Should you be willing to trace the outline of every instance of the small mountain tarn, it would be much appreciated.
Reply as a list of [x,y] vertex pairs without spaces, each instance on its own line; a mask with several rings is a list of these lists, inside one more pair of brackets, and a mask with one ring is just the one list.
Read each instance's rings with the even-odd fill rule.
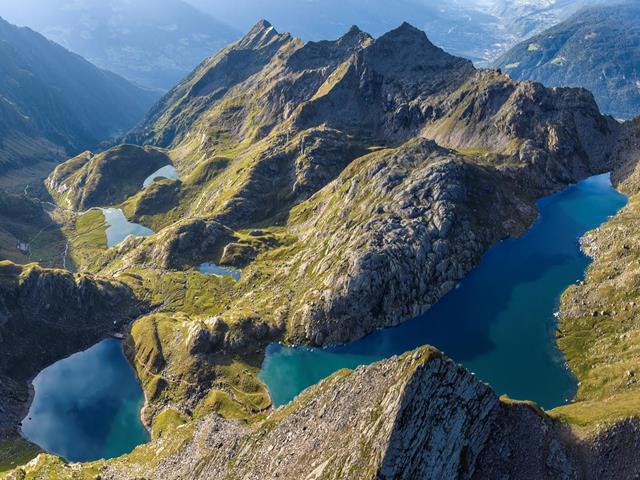
[[121,209],[117,208],[102,208],[99,210],[103,213],[107,227],[105,232],[107,237],[107,246],[110,248],[116,246],[125,240],[128,236],[145,237],[152,236],[154,232],[150,229],[139,224],[128,221]]
[[173,165],[168,165],[163,167],[162,167],[155,172],[150,175],[145,179],[143,183],[143,187],[146,188],[158,179],[165,178],[174,180],[178,180],[179,176],[176,169]]
[[123,354],[120,342],[115,339],[107,339],[87,350],[60,361],[42,371],[33,381],[35,394],[27,417],[23,420],[21,430],[25,438],[46,450],[73,462],[83,462],[116,457],[130,452],[137,446],[148,441],[149,436],[140,419],[140,412],[144,402],[144,395],[133,370]]
[[202,263],[198,268],[199,271],[208,275],[212,275],[227,276],[233,278],[234,280],[239,281],[241,277],[241,271],[234,269],[220,266],[213,263]]

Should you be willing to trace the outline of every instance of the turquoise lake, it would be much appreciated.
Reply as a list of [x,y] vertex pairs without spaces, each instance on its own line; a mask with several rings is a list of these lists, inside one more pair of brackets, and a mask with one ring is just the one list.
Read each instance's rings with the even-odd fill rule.
[[557,311],[560,295],[568,286],[582,279],[590,261],[579,249],[579,238],[604,222],[626,204],[626,198],[611,187],[609,174],[590,178],[538,202],[541,217],[521,238],[508,239],[492,247],[484,256],[479,266],[466,277],[457,288],[444,297],[425,314],[410,320],[397,327],[378,331],[349,345],[324,349],[291,348],[276,344],[269,345],[260,376],[269,388],[275,405],[286,404],[304,389],[342,368],[351,368],[400,354],[426,344],[433,345],[477,375],[479,379],[490,384],[498,394],[507,394],[510,398],[533,400],[546,409],[564,404],[572,398],[576,389],[576,381],[566,366],[555,340],[557,321],[553,313]]
[[103,458],[113,458],[132,451],[136,446],[148,441],[150,437],[140,421],[140,411],[144,402],[143,392],[133,369],[125,358],[120,341],[113,339],[107,339],[91,348],[60,361],[42,371],[34,380],[35,396],[27,417],[23,420],[22,431],[24,437],[48,451],[71,461],[91,461]]
[[121,209],[115,208],[102,208],[101,210],[104,216],[107,227],[105,231],[107,239],[107,246],[110,248],[119,244],[129,236],[147,237],[155,234],[152,230],[139,224],[129,222]]
[[178,180],[179,178],[177,171],[173,165],[168,165],[159,169],[150,175],[144,180],[143,185],[143,189],[149,186],[158,179],[163,178],[175,180]]

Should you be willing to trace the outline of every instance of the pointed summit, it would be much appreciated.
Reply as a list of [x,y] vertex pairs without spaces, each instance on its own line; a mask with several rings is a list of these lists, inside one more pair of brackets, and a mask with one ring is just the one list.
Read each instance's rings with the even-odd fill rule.
[[256,23],[248,33],[239,41],[239,45],[243,48],[247,49],[258,48],[267,44],[275,37],[279,35],[271,23],[264,19],[262,19]]
[[425,32],[423,32],[406,21],[404,21],[397,29],[397,30],[406,31],[410,31],[423,33]]
[[352,50],[361,48],[365,45],[372,41],[373,39],[368,33],[364,32],[358,27],[354,24],[344,35],[337,40],[336,44],[344,48],[350,49]]
[[264,31],[269,29],[272,28],[272,24],[268,21],[265,19],[260,19],[254,26],[251,31]]
[[425,32],[417,28],[405,21],[400,26],[393,30],[392,30],[380,37],[379,41],[397,41],[428,45],[433,46],[433,45],[429,40]]
[[418,86],[426,94],[432,94],[440,90],[444,84],[452,84],[452,79],[458,79],[465,78],[472,74],[474,70],[470,61],[450,55],[430,42],[425,32],[405,22],[397,28],[383,35],[365,52],[367,61],[375,70],[389,79],[400,81],[404,84]]

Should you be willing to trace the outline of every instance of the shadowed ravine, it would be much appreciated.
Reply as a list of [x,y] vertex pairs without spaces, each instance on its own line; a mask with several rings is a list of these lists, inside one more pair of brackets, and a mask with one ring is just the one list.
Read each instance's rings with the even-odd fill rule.
[[349,345],[325,349],[289,348],[274,344],[268,348],[260,377],[268,386],[275,404],[280,405],[288,402],[304,389],[337,370],[366,364],[404,352],[425,344],[433,345],[489,383],[500,394],[506,394],[513,398],[533,400],[545,408],[551,408],[565,403],[575,394],[576,381],[566,367],[555,342],[556,320],[554,316],[561,293],[571,284],[581,279],[590,260],[579,249],[579,238],[588,231],[598,226],[625,205],[627,199],[612,188],[608,175],[600,175],[586,180],[539,201],[540,217],[531,229],[520,238],[507,240],[493,247],[484,257],[480,265],[453,291],[436,304],[430,311],[395,328],[381,330]]

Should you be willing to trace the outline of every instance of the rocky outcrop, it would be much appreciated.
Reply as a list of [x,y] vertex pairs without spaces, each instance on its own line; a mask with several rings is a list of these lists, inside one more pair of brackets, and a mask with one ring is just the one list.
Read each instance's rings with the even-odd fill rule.
[[164,269],[179,269],[185,267],[193,267],[205,262],[217,262],[222,255],[224,247],[234,239],[234,233],[219,222],[207,219],[192,219],[176,223],[147,239],[130,238],[119,247],[122,256],[121,263],[125,265],[140,265],[145,264]]
[[[639,461],[614,447],[624,441],[634,445],[639,439],[637,422],[629,421],[579,440],[567,427],[553,421],[535,406],[501,399],[471,374],[430,347],[425,348],[353,371],[342,371],[304,392],[289,405],[271,413],[262,421],[250,427],[212,415],[177,429],[128,456],[91,466],[93,474],[109,480],[136,478],[189,479],[258,478],[305,479],[479,479],[494,478],[590,480],[605,472],[609,478],[626,478],[638,471]],[[43,456],[21,470],[31,478],[45,471],[54,472],[62,478],[81,473],[81,467],[55,463]]]
[[0,439],[14,430],[29,397],[27,387],[29,380],[45,367],[71,354],[89,347],[107,334],[129,323],[142,310],[124,284],[99,279],[88,275],[73,275],[64,271],[44,269],[34,265],[20,266],[7,262],[0,262],[0,376],[3,380],[0,390],[0,399],[5,411],[0,413]]
[[323,344],[343,343],[362,336],[380,326],[392,326],[407,318],[421,314],[453,287],[475,266],[486,249],[501,238],[520,234],[537,215],[531,200],[494,169],[481,167],[450,151],[440,148],[433,142],[423,140],[409,143],[399,148],[370,155],[354,163],[341,177],[302,206],[290,220],[290,226],[300,237],[305,247],[292,262],[291,275],[299,275],[298,281],[307,285],[292,304],[288,331],[290,341]]
[[95,155],[90,152],[85,152],[57,167],[47,180],[47,187],[62,206],[82,211],[89,208],[113,205],[120,203],[141,189],[144,181],[147,177],[159,169],[172,163],[166,153],[158,149],[149,147],[144,148],[132,145],[119,145],[99,154]]

